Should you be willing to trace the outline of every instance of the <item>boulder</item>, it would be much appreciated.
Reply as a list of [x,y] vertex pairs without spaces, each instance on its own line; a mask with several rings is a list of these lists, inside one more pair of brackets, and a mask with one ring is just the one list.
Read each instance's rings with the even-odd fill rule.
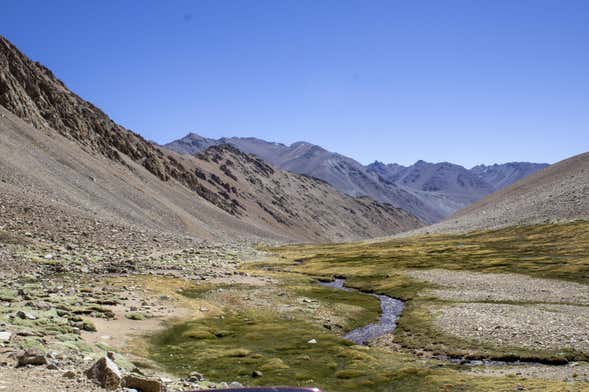
[[158,379],[142,377],[134,374],[128,374],[123,379],[123,384],[126,388],[133,389],[143,392],[166,392],[166,388],[164,384]]
[[40,350],[30,349],[25,351],[19,352],[16,357],[17,361],[17,367],[27,366],[28,365],[37,366],[46,365],[48,362],[46,357]]
[[109,358],[105,356],[96,361],[92,367],[86,371],[86,376],[90,379],[94,381],[102,387],[108,390],[115,390],[121,387],[122,375],[120,370],[116,364]]

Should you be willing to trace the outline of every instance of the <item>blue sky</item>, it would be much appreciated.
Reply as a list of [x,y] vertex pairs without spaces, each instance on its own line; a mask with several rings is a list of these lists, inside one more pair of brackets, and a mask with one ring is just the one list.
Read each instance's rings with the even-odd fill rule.
[[450,161],[468,166],[477,164],[518,160],[554,162],[589,149],[589,1],[497,0],[368,1],[282,0],[140,1],[55,1],[3,0],[0,16],[1,33],[32,58],[46,65],[75,92],[105,110],[115,121],[161,144],[193,131],[209,137],[232,136],[254,136],[278,142],[310,141],[367,163],[376,160],[409,164],[419,159],[430,161]]

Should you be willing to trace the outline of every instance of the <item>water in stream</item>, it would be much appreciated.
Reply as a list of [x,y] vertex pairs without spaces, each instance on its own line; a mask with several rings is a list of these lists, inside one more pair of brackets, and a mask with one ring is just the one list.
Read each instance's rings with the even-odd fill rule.
[[[404,302],[400,300],[384,295],[371,294],[363,293],[366,295],[370,295],[380,299],[381,315],[379,321],[353,330],[347,333],[344,338],[352,341],[358,344],[365,344],[374,339],[394,331],[397,325],[397,321],[404,308]],[[345,287],[345,279],[335,279],[334,281],[328,282],[320,282],[321,285],[347,291],[352,291],[361,292],[356,289]]]

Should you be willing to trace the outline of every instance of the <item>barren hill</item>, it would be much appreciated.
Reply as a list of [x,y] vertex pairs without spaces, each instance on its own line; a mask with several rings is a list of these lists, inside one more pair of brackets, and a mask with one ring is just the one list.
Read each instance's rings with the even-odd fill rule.
[[388,234],[416,227],[420,224],[418,220],[403,211],[373,201],[345,196],[323,182],[283,172],[230,149],[216,148],[198,158],[180,155],[157,146],[112,121],[105,113],[72,92],[45,67],[29,59],[4,38],[0,37],[0,138],[1,189],[15,196],[11,200],[30,199],[32,204],[42,204],[52,209],[56,205],[99,220],[108,219],[144,228],[195,235],[204,238],[270,238],[286,240],[339,240]]

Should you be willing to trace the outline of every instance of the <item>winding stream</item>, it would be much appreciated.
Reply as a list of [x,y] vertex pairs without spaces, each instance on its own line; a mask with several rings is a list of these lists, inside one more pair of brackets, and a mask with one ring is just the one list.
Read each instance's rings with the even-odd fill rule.
[[[357,344],[366,345],[369,341],[394,331],[397,326],[397,321],[404,309],[405,304],[404,301],[387,296],[363,292],[361,290],[345,287],[345,279],[337,278],[333,281],[320,281],[319,284],[323,286],[351,292],[357,292],[366,295],[370,295],[379,299],[381,308],[381,315],[379,321],[353,330],[344,335],[344,338],[352,341]],[[560,365],[566,365],[566,362],[562,363],[546,363],[536,360],[512,360],[508,361],[502,360],[478,359],[468,359],[460,357],[442,357],[438,356],[436,359],[460,365],[473,366],[499,366],[533,364]]]
[[397,326],[397,321],[405,306],[403,301],[384,295],[364,293],[356,289],[345,287],[345,279],[335,279],[334,281],[326,282],[319,282],[320,285],[346,291],[352,291],[361,293],[365,295],[370,295],[380,299],[381,315],[379,321],[353,330],[347,333],[344,338],[352,341],[355,343],[364,345],[374,339],[394,331]]

